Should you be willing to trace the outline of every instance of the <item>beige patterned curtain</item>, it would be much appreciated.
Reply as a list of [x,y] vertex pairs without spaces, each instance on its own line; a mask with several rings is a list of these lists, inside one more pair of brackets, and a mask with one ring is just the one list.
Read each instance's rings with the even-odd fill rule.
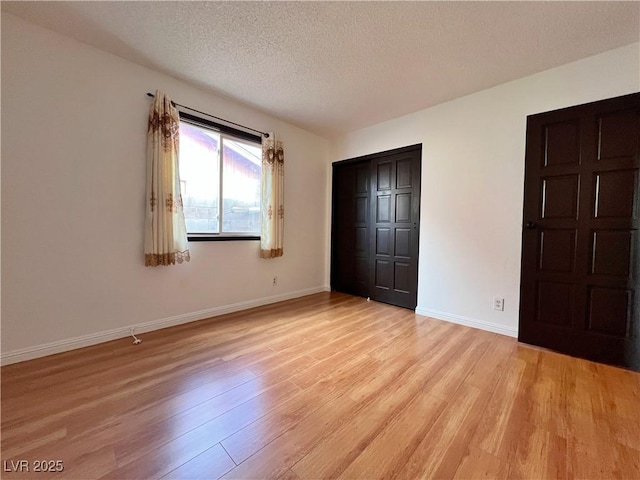
[[168,97],[158,89],[149,116],[147,138],[147,171],[145,237],[145,266],[171,265],[190,260],[180,186],[178,163],[179,141],[179,113]]
[[278,141],[272,132],[268,137],[263,139],[262,146],[262,192],[261,201],[262,205],[261,240],[261,250],[260,254],[262,258],[271,258],[283,256],[284,218],[284,152],[282,142]]

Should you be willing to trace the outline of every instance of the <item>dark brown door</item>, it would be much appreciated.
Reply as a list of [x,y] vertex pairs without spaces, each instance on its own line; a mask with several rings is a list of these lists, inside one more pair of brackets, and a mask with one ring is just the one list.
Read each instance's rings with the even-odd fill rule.
[[333,168],[331,282],[332,289],[408,308],[415,309],[417,302],[417,283],[419,227],[421,144],[334,163]]
[[376,300],[408,308],[415,309],[417,301],[418,250],[420,193],[421,149],[416,149],[375,159],[371,163],[371,226],[369,230],[370,238],[370,297]]
[[519,340],[572,355],[640,370],[640,300],[638,276],[640,272],[639,202],[640,132],[640,93],[527,117],[527,131]]

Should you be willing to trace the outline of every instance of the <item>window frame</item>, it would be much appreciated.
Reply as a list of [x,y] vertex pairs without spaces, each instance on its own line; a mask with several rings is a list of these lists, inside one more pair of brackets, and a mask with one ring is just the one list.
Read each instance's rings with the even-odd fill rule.
[[[262,137],[235,128],[212,121],[208,119],[185,112],[179,111],[180,120],[192,125],[211,130],[220,134],[220,152],[222,149],[222,135],[233,137],[239,140],[243,140],[262,145]],[[214,233],[191,233],[187,232],[187,239],[189,242],[212,241],[257,241],[261,239],[260,235],[232,233],[226,234],[222,232]],[[220,205],[222,206],[223,202],[222,193],[224,174],[222,162],[220,159],[221,164],[220,167],[221,176],[220,187]],[[262,204],[260,210],[262,213]]]

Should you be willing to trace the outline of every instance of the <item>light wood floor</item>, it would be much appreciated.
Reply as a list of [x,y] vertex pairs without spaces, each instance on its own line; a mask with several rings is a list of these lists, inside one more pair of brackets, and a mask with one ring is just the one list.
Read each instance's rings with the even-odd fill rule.
[[[142,335],[143,343],[134,347],[128,339],[2,368],[2,470],[12,469],[12,461],[29,460],[30,473],[3,472],[2,478],[137,478],[282,478],[286,479],[349,478],[611,478],[640,479],[640,374],[519,345],[514,339],[414,315],[411,311],[340,294],[327,293]],[[63,460],[65,472],[55,475],[33,472],[34,460]]]

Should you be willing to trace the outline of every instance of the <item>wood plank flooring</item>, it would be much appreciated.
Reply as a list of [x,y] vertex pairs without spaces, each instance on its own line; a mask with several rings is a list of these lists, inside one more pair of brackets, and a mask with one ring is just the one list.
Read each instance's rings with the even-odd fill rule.
[[[126,339],[1,368],[2,478],[150,479],[280,478],[284,479],[483,478],[640,479],[640,374],[517,344],[515,339],[419,316],[410,311],[338,293],[325,293],[142,335],[143,344],[136,346]],[[62,460],[64,472],[34,472],[35,461]],[[14,472],[20,460],[28,461],[29,472]]]

